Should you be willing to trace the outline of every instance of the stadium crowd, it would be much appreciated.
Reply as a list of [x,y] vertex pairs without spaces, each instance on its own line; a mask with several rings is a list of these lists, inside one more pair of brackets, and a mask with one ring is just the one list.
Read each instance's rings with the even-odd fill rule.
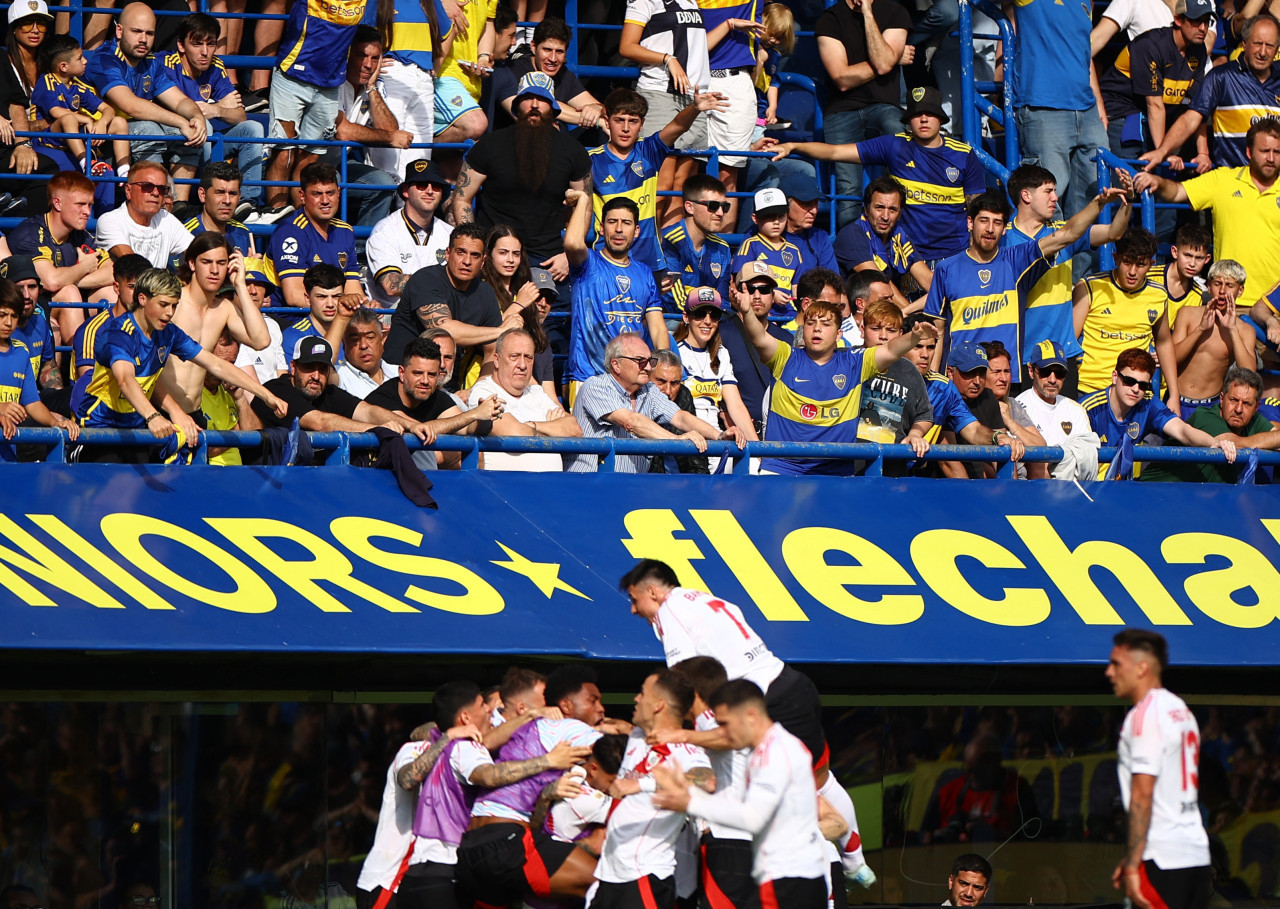
[[[796,137],[777,115],[800,12],[782,4],[627,0],[614,59],[639,66],[637,82],[578,81],[568,61],[571,26],[534,4],[341,0],[254,25],[199,12],[158,18],[151,5],[131,2],[78,43],[40,0],[9,5],[8,65],[0,75],[10,117],[0,122],[3,215],[24,217],[0,242],[0,356],[8,360],[0,420],[6,438],[20,425],[150,430],[154,449],[75,448],[78,460],[187,460],[201,428],[410,432],[428,444],[443,433],[692,440],[907,443],[919,457],[937,442],[1001,446],[1018,462],[1028,446],[1061,445],[1061,462],[1018,465],[1026,478],[1094,479],[1099,445],[1178,444],[1222,449],[1226,463],[1148,469],[1147,479],[1267,480],[1267,471],[1236,466],[1237,451],[1280,447],[1275,355],[1280,336],[1280,106],[1275,102],[1277,23],[1258,3],[1223,11],[1205,0],[1114,2],[1095,24],[1077,8],[1040,1],[1006,7],[1018,30],[1012,85],[1023,158],[1002,183],[983,167],[981,154],[947,131],[961,122],[953,0],[913,11],[896,0],[839,0],[812,22],[824,82],[823,135]],[[487,469],[595,471],[596,456],[490,455]],[[780,456],[750,465],[760,473],[851,475],[866,463]],[[1211,212],[1211,229],[1170,207],[1157,210],[1156,236],[1131,223],[1137,192]],[[250,46],[276,57],[265,97],[257,70],[239,83],[217,54]],[[995,463],[918,461],[893,468],[932,476],[991,477]],[[706,470],[707,458],[621,458],[616,470]],[[1094,154],[1106,148],[1141,165],[1098,190]],[[818,227],[823,161],[836,175],[836,235]],[[457,454],[416,455],[422,470],[455,466]],[[1109,468],[1114,478],[1140,475],[1129,452]],[[1095,248],[1112,243],[1116,266],[1097,272]],[[996,49],[979,39],[973,54],[993,71]],[[39,458],[40,450],[1,445],[4,458]],[[214,462],[242,463],[233,448]]]

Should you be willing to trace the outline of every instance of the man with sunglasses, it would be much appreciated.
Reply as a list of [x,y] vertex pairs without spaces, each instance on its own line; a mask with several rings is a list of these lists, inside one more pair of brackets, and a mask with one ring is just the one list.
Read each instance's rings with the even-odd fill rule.
[[[1081,403],[1088,415],[1092,427],[1104,446],[1117,446],[1126,436],[1137,444],[1150,433],[1162,433],[1188,446],[1221,449],[1230,463],[1235,463],[1236,447],[1230,440],[1218,439],[1190,425],[1177,416],[1161,401],[1153,397],[1152,377],[1156,369],[1155,360],[1147,351],[1139,348],[1129,348],[1119,355],[1113,372],[1111,385],[1084,398]],[[1128,479],[1141,471],[1136,469],[1132,472],[1123,469],[1117,478]]]
[[112,259],[135,253],[143,256],[156,268],[168,270],[173,259],[182,256],[193,239],[180,220],[164,209],[163,201],[171,192],[166,169],[156,161],[141,161],[134,164],[125,187],[126,203],[99,218],[97,226],[97,246],[108,251]]
[[[758,436],[764,432],[763,404],[766,393],[773,381],[769,368],[761,358],[746,332],[742,318],[736,311],[728,310],[720,324],[720,334],[723,345],[733,363],[739,391]],[[782,325],[768,320],[777,283],[772,271],[764,262],[750,261],[743,266],[735,282],[735,288],[749,298],[752,310],[769,335],[781,343],[793,344],[793,334]]]
[[1015,399],[1026,411],[1047,445],[1062,447],[1064,459],[1049,466],[1053,478],[1078,481],[1095,479],[1097,475],[1097,449],[1100,443],[1097,433],[1093,431],[1089,417],[1079,403],[1062,392],[1069,375],[1069,359],[1059,343],[1045,339],[1033,348],[1034,356],[1027,364],[1032,385]]
[[686,180],[682,188],[683,220],[661,232],[661,246],[669,274],[676,275],[671,285],[665,292],[665,301],[669,312],[680,312],[690,290],[699,287],[714,287],[724,299],[728,299],[733,251],[718,235],[730,207],[723,182],[709,175],[696,175]]

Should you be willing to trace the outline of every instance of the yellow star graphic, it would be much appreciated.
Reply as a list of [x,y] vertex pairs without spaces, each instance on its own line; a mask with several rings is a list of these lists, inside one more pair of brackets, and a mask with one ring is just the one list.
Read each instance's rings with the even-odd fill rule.
[[582,598],[590,600],[590,598],[558,578],[560,563],[545,563],[533,562],[501,543],[494,541],[511,559],[507,561],[491,559],[491,563],[525,576],[550,600],[555,590],[562,590]]

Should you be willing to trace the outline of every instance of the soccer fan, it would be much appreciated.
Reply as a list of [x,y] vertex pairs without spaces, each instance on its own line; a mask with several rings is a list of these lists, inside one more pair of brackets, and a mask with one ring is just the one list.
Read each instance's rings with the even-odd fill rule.
[[321,263],[307,268],[303,278],[303,287],[309,314],[283,328],[281,340],[282,348],[286,353],[293,351],[302,338],[313,336],[326,338],[332,350],[339,349],[343,333],[335,324],[339,311],[339,300],[344,297],[346,279],[341,270],[333,265]]
[[[206,373],[203,380],[200,408],[204,430],[227,431],[240,429],[239,411],[249,409],[249,403],[243,389],[227,387],[216,376]],[[212,466],[241,466],[243,462],[239,449],[234,447],[211,447],[207,451],[208,464]],[[241,345],[224,329],[211,351],[217,357],[233,364],[238,356]]]
[[[804,274],[796,286],[799,312],[803,313],[813,300],[823,300],[834,304],[842,311],[838,346],[863,347],[862,321],[865,308],[873,302],[881,300],[892,301],[893,286],[882,272],[868,271],[853,275],[843,285],[836,272],[826,269],[812,269]],[[794,347],[803,346],[802,318],[798,317],[783,324],[783,328],[792,333]]]
[[[463,4],[463,13],[466,17],[466,29],[450,29],[448,42],[442,42],[441,53],[435,60],[433,94],[433,137],[422,137],[438,143],[462,143],[480,138],[488,129],[488,118],[480,105],[483,81],[493,73],[497,37],[494,19],[498,3],[494,0],[488,2]],[[450,151],[449,156],[458,157],[457,153]]]
[[[1003,421],[1003,428],[1030,447],[1040,447],[1046,445],[1030,416],[1018,401],[1010,396],[1012,355],[999,340],[979,345],[987,355],[988,366],[984,381],[985,389],[991,393],[998,405]],[[1048,474],[1041,464],[1025,465],[1032,473],[1032,478],[1044,478]],[[1024,465],[1019,465],[1018,476],[1025,477]]]
[[22,305],[19,310],[16,324],[10,337],[24,346],[27,350],[31,369],[38,390],[49,392],[62,389],[63,385],[56,358],[53,330],[38,303],[41,287],[37,270],[31,257],[14,255],[0,261],[0,277],[14,286]]
[[[736,364],[735,374],[739,384],[739,390],[757,435],[762,437],[764,425],[764,404],[772,379],[771,369],[760,356],[748,335],[742,317],[731,307],[722,319],[720,330],[722,340],[732,362]],[[794,344],[794,336],[781,325],[768,319],[777,283],[770,269],[763,263],[752,262],[745,265],[741,274],[731,280],[731,284],[747,296],[756,318],[776,340],[786,344]]]
[[564,238],[564,248],[569,262],[572,281],[572,319],[568,360],[564,371],[569,387],[569,403],[573,407],[579,385],[603,371],[607,364],[605,350],[611,340],[624,332],[642,333],[658,349],[670,348],[670,340],[650,265],[634,260],[631,251],[638,232],[639,210],[634,201],[625,197],[611,199],[601,210],[604,249],[590,249],[586,240],[591,215],[592,197],[590,192],[568,189],[564,200],[574,207]]
[[[460,224],[475,220],[487,229],[503,223],[513,228],[525,243],[532,263],[549,270],[559,285],[569,277],[569,266],[562,242],[563,211],[566,189],[592,192],[590,159],[581,145],[571,137],[557,129],[550,114],[560,111],[548,75],[533,72],[521,79],[512,104],[517,124],[482,137],[468,152],[452,198],[454,223]],[[482,185],[487,186],[474,213],[471,205]]]
[[[1029,243],[1000,247],[1010,210],[1002,193],[984,193],[969,203],[969,249],[937,265],[923,312],[933,318],[946,320],[950,344],[1001,341],[1009,351],[1022,351],[1020,331],[1023,293],[1045,273],[1060,250],[1068,248],[1085,234],[1108,202],[1123,197],[1125,190],[1113,186],[1102,191],[1060,228]],[[1019,364],[1013,364],[1013,381],[1021,381]]]
[[1206,280],[1200,276],[1212,256],[1212,235],[1207,228],[1197,223],[1190,223],[1179,227],[1170,250],[1170,261],[1162,267],[1160,281],[1165,287],[1168,299],[1165,316],[1158,322],[1155,330],[1158,343],[1169,339],[1178,314],[1185,305],[1203,303],[1206,297]]
[[1027,361],[1032,387],[1022,392],[1016,399],[1026,411],[1046,444],[1063,448],[1063,460],[1047,465],[1053,478],[1079,481],[1097,479],[1097,450],[1100,442],[1083,407],[1073,398],[1062,393],[1069,373],[1069,359],[1057,342],[1046,340],[1035,347],[1033,357]]
[[750,833],[753,838],[753,877],[758,887],[761,905],[800,909],[821,909],[828,904],[827,862],[819,820],[818,798],[813,776],[807,772],[810,756],[804,744],[770,716],[762,689],[746,677],[728,682],[712,699],[716,718],[732,748],[752,748],[743,792],[712,796],[691,785],[684,775],[664,764],[653,771],[660,789],[651,797],[657,807],[684,812],[708,822],[714,821]]
[[[335,265],[345,273],[345,293],[362,293],[354,232],[350,224],[337,218],[339,206],[338,172],[333,166],[322,162],[314,162],[303,167],[299,177],[304,210],[273,230],[265,255],[268,277],[277,288],[272,297],[272,305],[302,307],[307,305],[303,276],[312,265],[319,263]],[[272,95],[276,94],[277,79],[272,82]],[[273,105],[272,116],[277,116]]]
[[648,111],[648,102],[634,90],[620,87],[609,94],[604,105],[608,137],[607,144],[588,150],[592,171],[594,226],[597,237],[595,245],[597,249],[606,245],[602,219],[604,206],[614,198],[628,198],[639,208],[638,232],[630,252],[631,257],[656,273],[665,267],[658,236],[657,199],[659,171],[679,138],[687,132],[700,114],[725,106],[725,99],[713,92],[695,93],[693,102],[680,110],[670,122],[644,139],[640,139]]
[[238,166],[224,161],[208,163],[202,170],[197,195],[202,207],[183,227],[193,236],[198,236],[208,231],[224,234],[230,243],[246,259],[256,257],[254,241],[245,224],[235,219],[235,214],[241,203],[242,174]]
[[[948,354],[947,376],[971,414],[984,429],[981,445],[993,445],[1008,444],[1011,449],[1011,460],[1018,461],[1024,452],[1026,443],[1019,437],[1018,430],[1010,428],[1011,419],[1007,419],[994,395],[986,386],[990,363],[984,345],[963,342],[953,346]],[[967,461],[950,463],[942,469],[950,476],[966,475],[970,478],[995,478],[995,465],[990,462]],[[962,434],[957,440],[969,444]]]
[[989,895],[993,876],[993,869],[986,859],[975,853],[969,853],[960,856],[954,861],[947,879],[949,899],[942,905],[960,907],[979,907]]
[[823,268],[835,272],[839,270],[831,238],[826,230],[815,226],[818,214],[821,193],[815,180],[789,170],[781,176],[780,187],[787,199],[788,207],[784,236],[786,240],[800,249],[802,266],[798,278],[808,269]]
[[858,219],[841,228],[834,241],[834,251],[841,271],[845,274],[855,271],[872,270],[886,274],[893,284],[893,299],[906,315],[923,308],[924,296],[910,302],[898,285],[908,275],[927,293],[934,275],[928,264],[919,254],[901,226],[900,217],[907,199],[907,190],[897,179],[882,176],[870,181],[864,193],[863,211]]
[[1110,385],[1112,368],[1119,351],[1132,347],[1157,350],[1164,368],[1164,377],[1174,401],[1178,392],[1176,365],[1172,342],[1156,336],[1157,323],[1166,315],[1167,290],[1161,283],[1150,279],[1149,274],[1156,250],[1156,238],[1147,231],[1135,228],[1115,243],[1115,267],[1109,272],[1087,276],[1073,289],[1073,325],[1084,351],[1079,373],[1078,387],[1082,394],[1090,394]]
[[727,243],[717,235],[730,208],[724,184],[710,175],[693,175],[686,180],[681,190],[684,218],[662,232],[661,247],[671,281],[670,287],[665,289],[669,307],[676,312],[683,306],[689,290],[696,287],[713,287],[727,300],[729,292],[732,253]]
[[[74,382],[71,400],[71,409],[74,414],[79,411],[79,401],[92,373],[96,359],[97,342],[105,333],[105,324],[131,310],[134,305],[134,290],[137,279],[151,266],[144,258],[135,254],[120,257],[113,264],[114,280],[113,287],[117,302],[77,328],[72,343],[72,375]],[[31,300],[33,308],[35,301]]]
[[429,159],[419,159],[406,166],[404,181],[398,187],[397,193],[404,201],[404,207],[379,221],[374,225],[367,241],[365,251],[372,280],[371,285],[372,296],[380,305],[391,306],[397,302],[410,278],[419,270],[429,266],[443,264],[452,228],[437,212],[446,200],[451,187],[447,180]]
[[1246,134],[1247,164],[1243,166],[1223,166],[1183,183],[1143,172],[1134,179],[1134,188],[1140,192],[1150,190],[1160,201],[1188,204],[1195,210],[1211,209],[1215,258],[1238,260],[1256,287],[1271,288],[1280,282],[1280,189],[1276,182],[1280,174],[1280,120],[1268,115],[1253,121]]
[[342,327],[343,354],[336,367],[339,387],[364,400],[371,392],[398,374],[396,366],[383,359],[384,335],[379,316],[368,307],[368,301],[351,296],[339,298],[335,322]]
[[786,195],[779,188],[765,188],[756,192],[753,198],[752,220],[755,226],[741,244],[733,260],[734,270],[740,271],[745,263],[755,261],[765,263],[773,273],[777,284],[775,292],[775,308],[778,312],[794,315],[795,310],[791,302],[794,283],[804,264],[800,248],[785,237],[789,206]]
[[[887,369],[864,383],[858,417],[857,440],[887,444],[908,444],[918,456],[923,456],[930,448],[926,439],[935,421],[923,377],[909,359],[897,359]],[[870,348],[886,344],[902,335],[904,319],[900,309],[890,300],[877,300],[866,307],[863,314],[863,329],[866,347]],[[886,476],[899,473],[897,464],[883,465]]]
[[[1231,440],[1237,447],[1270,450],[1280,449],[1280,433],[1267,418],[1258,412],[1262,397],[1262,379],[1254,370],[1234,364],[1227,370],[1215,406],[1197,407],[1187,420],[1188,426],[1203,431],[1216,439]],[[1171,463],[1148,464],[1141,473],[1141,480],[1237,483],[1241,468],[1241,464],[1199,463]]]
[[553,109],[561,123],[586,129],[604,125],[602,118],[603,106],[579,81],[567,64],[567,51],[572,38],[572,30],[562,18],[548,17],[537,24],[532,37],[532,55],[513,62],[505,71],[495,70],[500,82],[494,86],[494,97],[502,109],[515,120],[519,120],[520,84],[527,75],[546,76],[546,87],[553,92]]
[[916,254],[929,262],[960,253],[965,247],[965,220],[967,203],[985,190],[985,176],[977,157],[968,145],[944,135],[940,128],[948,121],[938,90],[931,88],[913,89],[904,120],[910,129],[906,134],[886,135],[849,145],[835,145],[820,143],[783,143],[774,147],[775,160],[796,152],[821,160],[853,162],[865,165],[884,165],[887,174],[902,183],[907,190],[906,204],[901,216],[904,228],[912,240]]
[[[235,365],[262,382],[288,374],[288,359],[284,351],[282,328],[275,318],[265,319],[271,340],[269,345],[259,352],[243,344]],[[251,258],[244,261],[246,288],[256,307],[261,309],[269,304],[272,285],[266,274],[262,258]],[[120,274],[122,259],[115,262],[116,274]]]
[[[271,338],[261,311],[249,295],[245,280],[244,258],[232,248],[223,234],[209,232],[194,240],[185,252],[179,277],[184,281],[178,303],[171,322],[208,351],[212,351],[225,330],[233,339],[256,350],[264,349],[270,344]],[[205,372],[197,363],[170,361],[166,368],[165,385],[177,404],[197,423],[201,422],[200,404]],[[231,299],[220,297],[220,291],[228,282],[232,289]]]
[[[128,171],[131,178],[137,174],[136,162],[146,159],[171,164],[177,177],[193,177],[207,136],[207,122],[197,105],[174,83],[162,61],[151,52],[156,30],[156,18],[151,6],[142,2],[130,2],[122,8],[115,29],[115,39],[104,44],[93,53],[84,77],[117,112],[129,119],[130,135],[183,137],[182,144],[155,140],[131,140],[131,157],[136,165]],[[180,191],[182,199],[187,198],[188,187],[184,184]]]
[[[72,442],[79,437],[79,425],[52,411],[41,402],[35,374],[32,368],[30,351],[23,342],[12,337],[24,305],[21,297],[11,283],[0,283],[0,429],[5,440],[12,439],[19,425],[28,419],[39,425],[56,427],[67,431]],[[0,443],[0,461],[14,461],[19,458],[15,447],[6,441]]]
[[[534,339],[525,329],[507,329],[495,343],[495,369],[493,374],[480,379],[471,389],[471,397],[477,400],[495,394],[503,403],[504,416],[496,421],[491,434],[497,436],[577,438],[583,434],[576,419],[568,413],[533,380]],[[558,472],[563,469],[561,456],[553,452],[531,452],[519,453],[485,452],[484,469]]]
[[1250,370],[1256,363],[1255,344],[1257,338],[1252,327],[1238,316],[1236,303],[1245,289],[1246,274],[1241,264],[1229,259],[1214,261],[1208,272],[1208,294],[1199,305],[1186,305],[1180,309],[1173,327],[1173,344],[1177,365],[1181,418],[1189,421],[1195,408],[1212,408],[1217,402],[1223,379],[1231,363]]
[[[1126,438],[1136,445],[1150,433],[1160,433],[1189,446],[1222,449],[1229,464],[1236,460],[1236,446],[1230,439],[1218,439],[1186,423],[1153,395],[1152,379],[1156,368],[1155,361],[1147,351],[1139,348],[1130,348],[1121,352],[1116,362],[1110,386],[1084,398],[1081,403],[1089,417],[1091,425],[1103,445],[1124,446]],[[1125,479],[1130,472],[1126,460],[1117,453],[1117,459],[1122,461],[1109,473]],[[1133,473],[1138,476],[1142,471],[1136,468]]]
[[1209,843],[1198,808],[1200,731],[1194,715],[1182,700],[1162,686],[1162,675],[1168,664],[1168,647],[1162,635],[1146,629],[1126,629],[1115,635],[1106,674],[1116,696],[1135,705],[1126,715],[1120,734],[1117,767],[1123,805],[1128,816],[1129,832],[1125,854],[1113,873],[1113,885],[1136,905],[1173,905],[1194,909],[1205,909],[1213,893]]
[[1280,25],[1272,15],[1263,13],[1248,20],[1243,25],[1240,58],[1217,65],[1204,77],[1187,110],[1169,128],[1157,148],[1141,156],[1148,172],[1167,160],[1176,171],[1184,168],[1184,161],[1177,155],[1182,146],[1206,124],[1212,139],[1210,147],[1198,144],[1196,158],[1191,162],[1201,174],[1213,165],[1234,168],[1249,165],[1247,130],[1258,120],[1280,116],[1280,68],[1275,61],[1280,38]]
[[182,222],[164,208],[164,200],[172,195],[169,176],[163,165],[153,160],[134,161],[125,186],[125,203],[101,216],[97,221],[96,247],[106,250],[113,259],[132,253],[143,255],[155,268],[168,269],[174,259],[180,257],[192,241],[192,236],[183,226]]
[[[1128,193],[1119,198],[1119,207],[1113,214],[1111,224],[1095,224],[1065,250],[1060,252],[1047,270],[1024,293],[1022,362],[1027,362],[1035,347],[1043,340],[1051,340],[1061,346],[1071,361],[1065,395],[1074,396],[1077,387],[1079,359],[1083,352],[1072,322],[1072,258],[1107,243],[1113,243],[1126,233],[1133,210]],[[1053,173],[1041,166],[1028,164],[1015,169],[1009,179],[1008,192],[1015,205],[1015,213],[1000,241],[1002,246],[1016,246],[1041,239],[1062,228],[1063,222],[1053,219],[1059,201]],[[1127,190],[1131,187],[1131,180],[1125,171],[1117,169],[1115,173],[1118,184]]]
[[[220,30],[218,20],[204,12],[195,12],[182,19],[178,26],[176,50],[164,57],[163,64],[169,78],[196,107],[211,133],[218,132],[226,141],[227,153],[235,158],[233,169],[237,174],[237,195],[241,180],[256,182],[263,180],[263,146],[260,142],[239,140],[261,140],[265,133],[260,122],[248,118],[243,101],[216,52]],[[253,208],[261,198],[263,188],[255,185],[246,188],[242,195],[246,210]],[[206,170],[212,162],[212,145],[204,147],[204,162]],[[237,198],[230,213],[222,219],[224,223],[237,213],[241,200]],[[233,240],[245,256],[254,254],[241,246],[237,239]],[[200,185],[208,191],[204,175]],[[195,176],[193,172],[177,176]]]
[[[698,416],[693,395],[683,382],[683,365],[678,354],[670,350],[659,350],[654,355],[657,362],[650,370],[650,381],[680,409],[693,416]],[[649,459],[649,473],[691,473],[706,474],[710,472],[706,456],[674,456],[675,468],[673,472],[667,456],[655,455]]]
[[[585,438],[599,437],[661,439],[681,438],[693,442],[699,452],[705,452],[707,439],[733,439],[740,449],[744,443],[742,432],[736,426],[721,430],[680,409],[664,394],[651,384],[649,371],[658,363],[643,338],[632,332],[624,332],[609,341],[604,353],[605,373],[587,379],[580,388],[572,410]],[[618,455],[615,459],[615,471],[627,473],[647,473],[649,459],[642,455]],[[571,472],[596,472],[597,455],[580,455],[568,463]]]
[[[181,447],[195,445],[199,430],[197,424],[158,381],[170,356],[189,361],[232,386],[244,388],[255,395],[254,406],[265,413],[284,414],[288,405],[233,365],[213,355],[172,322],[183,287],[176,276],[151,267],[138,278],[135,287],[135,308],[108,324],[96,344],[96,363],[76,417],[85,428],[146,429],[162,443],[155,454],[165,462],[175,460]],[[135,463],[147,461],[152,453],[145,449],[87,448],[80,453],[80,460]]]
[[758,440],[751,419],[740,396],[728,351],[723,349],[718,326],[725,313],[719,294],[712,288],[698,288],[686,298],[684,319],[675,334],[677,349],[685,374],[684,382],[694,398],[696,415],[709,425],[720,426],[722,410],[727,424],[739,427],[748,440]]
[[394,363],[407,342],[425,329],[444,328],[460,348],[460,360],[454,372],[458,386],[464,386],[474,381],[473,370],[478,374],[482,363],[491,361],[493,344],[499,335],[508,329],[522,327],[524,318],[518,308],[510,309],[505,317],[501,313],[493,289],[481,276],[487,232],[477,224],[462,224],[452,230],[444,264],[419,269],[405,286],[392,318],[387,345],[387,359]]

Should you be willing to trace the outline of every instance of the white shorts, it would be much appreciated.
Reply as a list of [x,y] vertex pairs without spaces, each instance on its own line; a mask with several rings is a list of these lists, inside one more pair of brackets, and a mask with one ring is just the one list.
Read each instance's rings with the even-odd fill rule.
[[[678,96],[669,93],[642,89],[639,93],[649,105],[641,135],[642,139],[661,130],[673,120],[684,108],[693,103],[693,95]],[[708,115],[704,112],[700,112],[695,120],[693,126],[676,141],[675,149],[702,149],[708,146]]]
[[[729,104],[728,109],[723,111],[710,111],[707,115],[707,131],[709,146],[732,152],[749,150],[757,117],[757,99],[754,84],[748,72],[738,72],[731,75],[719,77],[712,75],[710,82],[710,91],[721,93],[727,97]],[[719,160],[720,166],[735,167],[745,166],[746,156],[720,154]]]
[[[389,109],[397,118],[400,129],[412,133],[415,144],[431,142],[434,135],[434,83],[431,74],[415,65],[392,61],[382,75],[386,103]],[[408,164],[414,161],[431,157],[431,149],[415,148],[405,149],[369,148],[367,152],[371,165],[399,177],[404,175]]]

